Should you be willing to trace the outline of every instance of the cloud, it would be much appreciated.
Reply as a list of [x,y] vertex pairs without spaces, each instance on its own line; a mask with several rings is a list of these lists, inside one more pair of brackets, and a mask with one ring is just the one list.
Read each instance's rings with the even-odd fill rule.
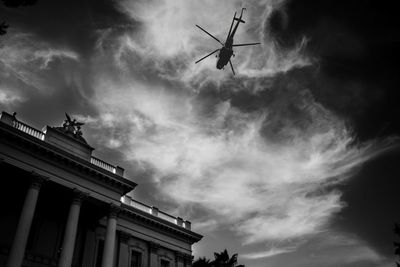
[[[282,7],[283,1],[252,1],[247,16],[247,30],[237,35],[239,40],[253,40],[261,37],[264,43],[259,54],[250,49],[238,56],[239,74],[234,83],[227,79],[227,73],[211,69],[211,65],[194,66],[193,60],[210,40],[196,33],[192,25],[199,23],[218,35],[226,30],[218,28],[221,22],[230,21],[231,12],[240,8],[240,3],[231,1],[211,2],[176,1],[123,1],[119,7],[141,24],[136,30],[114,35],[110,29],[103,33],[91,60],[93,96],[89,99],[98,111],[98,117],[87,119],[88,126],[99,129],[96,139],[100,144],[121,151],[127,160],[151,176],[159,192],[158,198],[173,202],[181,214],[205,223],[199,227],[211,232],[217,227],[227,227],[241,238],[243,245],[300,240],[325,231],[329,220],[346,205],[341,200],[341,192],[334,187],[350,178],[364,162],[390,148],[393,143],[390,139],[357,143],[350,126],[342,119],[316,101],[308,89],[289,81],[283,82],[278,88],[266,87],[263,81],[295,68],[311,64],[312,60],[300,54],[305,41],[292,50],[282,50],[269,35],[265,23],[272,9]],[[217,93],[223,86],[234,93],[239,88],[249,94],[257,94],[261,91],[268,92],[268,103],[251,111],[243,110],[233,104],[230,98],[210,100],[202,97],[201,92],[206,88]],[[249,258],[263,257],[286,251],[287,247],[276,246],[266,252],[249,254]]]
[[[52,70],[51,63],[57,60],[62,61],[79,61],[79,56],[74,52],[68,49],[58,48],[54,48],[51,44],[41,41],[38,37],[31,34],[23,33],[9,33],[2,38],[3,43],[0,47],[0,87],[7,88],[15,93],[13,97],[8,94],[8,99],[18,99],[19,101],[28,98],[26,91],[34,91],[46,94],[53,92],[53,87],[54,78],[69,72],[65,66],[60,72]],[[5,92],[3,88],[3,95]]]
[[241,43],[261,41],[262,45],[243,48],[236,48],[237,55],[233,61],[239,76],[250,78],[267,76],[271,77],[278,73],[286,72],[293,68],[306,66],[311,64],[312,60],[302,54],[307,39],[299,40],[298,45],[291,49],[281,49],[269,33],[268,20],[273,10],[282,8],[285,1],[265,1],[260,0],[246,1],[206,1],[182,0],[166,1],[161,0],[157,1],[121,1],[119,5],[120,9],[127,14],[135,21],[139,21],[141,25],[140,29],[126,36],[124,48],[138,54],[145,52],[147,57],[154,63],[153,67],[165,78],[182,81],[198,90],[209,82],[220,83],[230,78],[230,70],[222,71],[215,71],[215,59],[211,57],[198,64],[193,64],[197,59],[221,46],[195,27],[195,23],[201,25],[224,42],[232,19],[232,15],[242,7],[246,7],[247,11],[245,15],[246,24],[242,24],[235,37],[236,43]]
[[322,263],[333,264],[354,264],[362,262],[371,262],[377,264],[382,264],[388,260],[371,247],[364,241],[358,237],[354,235],[344,233],[332,232],[328,232],[328,233],[321,235],[316,239],[313,239],[314,243],[312,246],[313,252],[312,257],[314,261]]
[[[231,20],[231,15],[241,7],[241,2],[225,1],[121,1],[118,6],[137,23],[137,28],[122,32],[109,29],[101,32],[90,62],[90,79],[94,94],[88,100],[98,111],[97,117],[81,117],[96,133],[94,140],[100,145],[119,150],[132,165],[150,175],[159,193],[156,197],[173,203],[181,214],[200,222],[199,229],[210,232],[220,228],[228,228],[240,237],[243,245],[277,243],[265,252],[248,253],[247,257],[253,259],[291,252],[292,246],[279,246],[280,242],[295,242],[325,231],[330,219],[347,204],[341,202],[341,192],[334,188],[350,178],[363,163],[390,148],[394,142],[389,139],[359,143],[347,122],[317,102],[308,89],[287,76],[279,86],[272,81],[277,75],[312,64],[313,60],[301,54],[307,39],[300,40],[296,47],[289,49],[280,48],[270,35],[267,21],[273,9],[281,9],[285,1],[250,1],[245,3],[248,8],[246,27],[237,36],[237,40],[262,40],[263,46],[240,52],[235,59],[239,74],[233,82],[228,72],[217,71],[210,59],[199,65],[192,64],[196,58],[214,44],[194,28],[194,24],[200,24],[218,36],[223,36],[227,29],[220,27]],[[219,97],[222,88],[232,93],[241,90],[254,97],[262,91],[268,98],[268,102],[249,111],[233,104],[233,96]],[[72,53],[52,51],[33,54],[40,59],[39,65],[47,69],[53,60],[60,57],[76,60]],[[217,95],[211,100],[201,94],[208,89]],[[356,255],[363,255],[368,251],[364,249]]]
[[[105,140],[119,140],[118,145],[128,160],[152,169],[153,177],[162,196],[175,202],[182,212],[190,210],[189,217],[196,217],[196,209],[204,209],[212,216],[219,226],[226,226],[241,236],[244,244],[250,244],[303,238],[322,231],[332,216],[346,205],[340,201],[341,192],[332,188],[348,179],[367,160],[390,148],[391,141],[374,141],[357,144],[351,131],[344,121],[315,101],[307,90],[295,88],[275,95],[271,105],[253,112],[245,112],[232,105],[229,100],[215,102],[206,114],[198,111],[207,103],[195,100],[197,95],[185,94],[157,85],[148,84],[125,77],[116,83],[104,73],[96,78],[96,97],[93,101],[101,113],[97,122]],[[114,148],[115,142],[104,142]]]
[[26,101],[26,99],[21,96],[17,93],[7,88],[0,87],[0,104],[4,105],[6,107],[22,102]]
[[278,248],[273,248],[267,251],[257,252],[245,254],[241,255],[242,258],[249,259],[253,259],[251,260],[257,259],[266,258],[274,256],[281,254],[290,252],[294,251],[294,250],[293,246],[292,248],[284,248],[286,249]]
[[[131,20],[132,25],[96,30],[97,42],[84,64],[88,65],[84,72],[77,74],[76,63],[81,63],[80,55],[67,47],[55,47],[31,34],[7,34],[0,48],[0,102],[6,106],[27,100],[27,90],[48,94],[65,79],[79,88],[87,85],[95,91],[87,100],[98,112],[92,116],[76,116],[94,132],[93,139],[99,147],[103,146],[123,153],[126,160],[136,167],[135,171],[146,173],[158,189],[156,197],[173,204],[181,215],[194,219],[193,229],[210,233],[222,228],[232,230],[245,246],[265,244],[266,250],[245,254],[248,259],[264,258],[294,251],[300,240],[309,239],[326,231],[331,218],[347,204],[341,201],[341,192],[335,187],[345,182],[368,160],[391,148],[394,142],[389,139],[375,140],[359,143],[349,124],[315,100],[308,89],[288,75],[292,70],[313,64],[314,60],[303,53],[308,40],[304,36],[292,47],[282,48],[270,32],[269,18],[274,11],[284,12],[285,0],[216,1],[176,0],[125,1],[114,2]],[[233,78],[228,70],[220,71],[215,69],[215,58],[208,58],[195,66],[194,61],[219,46],[215,41],[196,28],[195,24],[201,25],[222,40],[226,37],[233,13],[244,6],[248,8],[245,14],[246,24],[240,26],[235,38],[236,42],[263,42],[260,46],[237,49],[234,63],[238,75]],[[365,259],[380,261],[380,255],[366,245],[350,238],[342,238],[340,242],[352,248],[345,261],[351,263]],[[239,106],[247,101],[235,95],[238,90],[262,103],[249,110]],[[275,83],[277,76],[283,76],[281,84]]]

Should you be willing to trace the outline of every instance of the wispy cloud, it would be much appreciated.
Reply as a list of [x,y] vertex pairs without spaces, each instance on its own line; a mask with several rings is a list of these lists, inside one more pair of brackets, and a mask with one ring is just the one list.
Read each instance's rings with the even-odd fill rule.
[[[117,30],[110,28],[98,32],[99,38],[87,66],[90,71],[79,75],[77,85],[86,76],[94,93],[86,100],[99,111],[96,117],[82,116],[78,118],[97,131],[95,137],[98,144],[121,151],[127,159],[144,172],[148,171],[159,192],[159,197],[173,202],[181,214],[200,222],[194,229],[209,232],[225,227],[237,234],[243,245],[263,244],[297,241],[322,232],[331,218],[347,204],[341,201],[341,192],[334,187],[353,175],[364,162],[390,148],[393,142],[388,139],[357,143],[350,126],[342,119],[316,101],[308,89],[294,83],[287,82],[277,88],[267,84],[270,79],[294,69],[310,65],[314,60],[302,54],[308,39],[302,38],[295,47],[284,49],[278,45],[270,34],[268,20],[272,11],[283,8],[285,1],[264,0],[234,1],[157,0],[149,1],[119,1],[117,6],[135,22],[135,27]],[[41,92],[51,89],[46,74],[59,61],[80,62],[80,56],[70,49],[53,47],[46,43],[36,41],[34,35],[8,35],[4,45],[0,46],[0,71],[0,98],[0,103],[7,104],[26,100],[24,93],[11,93],[14,88],[33,88]],[[223,40],[228,30],[234,12],[243,6],[247,7],[246,24],[241,26],[236,37],[237,42],[260,41],[263,45],[240,50],[234,60],[238,75],[233,82],[229,70],[215,71],[215,61],[211,58],[195,66],[194,61],[215,47],[214,41],[193,26],[198,23]],[[221,88],[233,92],[242,90],[253,97],[262,91],[268,93],[268,103],[251,111],[240,108],[228,97],[203,98],[202,92],[209,90],[219,96]],[[248,253],[243,257],[250,259],[265,258],[294,251],[295,246],[273,246],[263,251]],[[364,246],[349,261],[372,255],[372,259],[380,259]],[[61,70],[63,77],[69,76]]]
[[212,57],[196,65],[194,63],[197,59],[221,46],[194,26],[200,24],[224,42],[231,22],[233,13],[243,7],[247,7],[246,23],[237,33],[235,39],[237,43],[261,41],[263,45],[244,48],[237,48],[237,55],[234,60],[239,76],[251,78],[258,77],[273,76],[277,73],[285,72],[293,68],[306,66],[311,64],[312,60],[302,55],[302,50],[306,43],[306,39],[300,40],[298,45],[292,49],[281,49],[269,34],[268,20],[273,10],[280,9],[285,1],[265,1],[261,0],[243,1],[195,1],[176,0],[172,1],[120,1],[120,8],[135,20],[141,22],[140,29],[127,37],[125,47],[136,53],[140,53],[145,50],[146,56],[157,62],[152,68],[157,68],[163,77],[184,82],[199,89],[208,82],[214,82],[219,83],[229,78],[230,71],[221,72],[211,71],[215,69],[215,59]]
[[390,141],[384,142],[373,141],[356,145],[353,134],[342,120],[316,102],[308,93],[294,90],[288,94],[277,95],[274,101],[278,104],[253,112],[244,112],[232,106],[229,101],[222,101],[212,106],[212,110],[205,115],[198,110],[206,103],[193,101],[194,96],[176,93],[161,86],[144,85],[139,82],[127,80],[116,84],[107,79],[104,75],[99,76],[95,103],[108,113],[101,115],[98,127],[105,129],[107,140],[120,139],[121,148],[128,160],[151,167],[154,174],[153,178],[162,194],[177,203],[184,211],[186,207],[199,207],[213,214],[218,225],[228,226],[243,238],[245,245],[267,241],[301,238],[321,231],[330,218],[346,204],[340,201],[341,192],[332,189],[332,185],[337,185],[352,175],[362,163],[390,147]]
[[274,256],[285,253],[291,252],[295,250],[294,246],[290,248],[272,248],[266,251],[250,253],[241,255],[242,258],[249,259],[255,259],[266,258]]
[[368,245],[369,244],[358,237],[354,235],[334,232],[328,232],[321,235],[316,239],[313,240],[313,244],[310,243],[311,249],[313,249],[313,260],[322,264],[325,263],[328,265],[350,264],[354,264],[362,262],[371,262],[377,264],[383,264],[388,260],[374,249]]
[[[25,33],[10,33],[2,37],[2,43],[0,47],[0,87],[11,89],[16,93],[12,96],[8,94],[8,99],[18,99],[20,102],[27,98],[24,90],[36,91],[45,94],[53,92],[53,86],[54,78],[55,74],[64,75],[64,73],[52,72],[50,64],[56,60],[60,60],[79,61],[79,56],[74,52],[68,49],[55,48],[50,44],[40,40],[37,36]],[[67,72],[67,68],[60,71]],[[3,95],[5,93],[3,88]]]
[[[308,41],[304,36],[294,47],[282,49],[271,34],[268,20],[275,9],[284,12],[285,0],[254,0],[242,1],[220,0],[142,0],[134,1],[122,0],[114,4],[132,20],[133,27],[97,30],[98,40],[90,59],[84,62],[87,66],[86,72],[77,74],[72,66],[55,70],[58,62],[80,62],[80,55],[67,47],[55,47],[29,34],[7,34],[0,48],[0,103],[7,106],[27,100],[25,90],[34,90],[43,94],[52,91],[52,85],[61,80],[53,78],[57,73],[75,86],[84,87],[84,78],[95,92],[86,100],[98,110],[97,116],[80,116],[87,126],[96,129],[95,141],[102,145],[122,152],[127,160],[144,172],[148,171],[159,192],[158,197],[173,202],[181,214],[200,222],[193,225],[193,229],[211,232],[219,228],[230,229],[239,237],[243,245],[278,244],[243,256],[249,259],[265,258],[295,251],[291,244],[323,232],[332,216],[347,204],[341,201],[341,192],[334,188],[354,175],[363,163],[390,148],[393,142],[389,139],[358,143],[347,122],[316,101],[309,90],[288,80],[274,89],[273,78],[313,63],[313,59],[303,54]],[[198,23],[221,39],[225,39],[234,12],[242,7],[248,8],[245,15],[246,24],[240,26],[235,41],[240,42],[262,42],[261,46],[238,49],[234,62],[238,74],[233,80],[229,70],[215,71],[215,58],[210,58],[195,66],[194,61],[219,45],[194,26]],[[250,110],[242,109],[228,96],[221,97],[222,89],[231,92],[242,90],[253,98],[261,91],[268,96],[268,102]],[[367,259],[378,262],[382,257],[368,246],[349,238],[340,239],[353,251],[345,257],[347,263]],[[201,94],[210,91],[217,96],[208,98]]]
[[26,99],[19,94],[19,93],[9,89],[9,88],[4,87],[0,86],[0,104],[1,104],[6,107],[7,107],[26,101]]
[[[235,232],[245,245],[274,241],[296,240],[321,232],[333,215],[347,205],[341,201],[341,192],[333,188],[355,174],[361,164],[389,148],[392,144],[390,140],[374,140],[358,144],[350,128],[345,121],[317,102],[306,88],[288,83],[271,90],[269,105],[253,111],[245,111],[233,105],[229,99],[208,101],[198,94],[209,81],[213,81],[211,88],[217,92],[222,85],[234,91],[238,89],[226,82],[227,72],[211,71],[211,62],[197,66],[193,65],[194,58],[212,41],[196,33],[193,25],[197,23],[203,25],[219,36],[226,30],[219,27],[222,22],[230,21],[232,12],[240,8],[240,3],[231,1],[205,2],[176,0],[172,1],[122,1],[119,7],[141,24],[134,33],[126,32],[107,40],[108,33],[103,34],[92,62],[94,96],[90,100],[98,109],[99,117],[88,121],[89,125],[101,129],[101,142],[111,148],[117,148],[136,166],[151,169],[152,177],[162,197],[174,202],[181,212],[197,220],[206,222],[203,229],[225,226]],[[251,1],[246,28],[237,38],[243,40],[262,39],[261,55],[247,49],[237,60],[240,72],[235,84],[241,84],[241,89],[253,94],[266,89],[261,80],[313,62],[300,53],[305,41],[291,50],[281,50],[269,35],[264,23],[272,9],[281,7],[283,1]],[[287,247],[277,247],[267,252],[248,254],[249,259],[287,252]],[[207,211],[206,219],[197,213],[199,209]],[[250,76],[257,82],[244,82]],[[105,41],[113,44],[104,47]]]

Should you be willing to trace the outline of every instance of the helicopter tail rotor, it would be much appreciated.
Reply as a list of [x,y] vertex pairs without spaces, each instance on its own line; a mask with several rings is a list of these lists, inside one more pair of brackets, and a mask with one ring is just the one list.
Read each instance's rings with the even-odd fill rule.
[[245,23],[245,21],[240,18],[234,18],[235,21],[238,21],[242,23]]
[[[235,16],[234,15],[234,20],[244,23],[246,22],[243,20],[242,19],[243,11],[247,9],[246,8],[242,8],[241,13],[239,18],[235,18],[237,17]],[[236,15],[236,13],[234,14]]]

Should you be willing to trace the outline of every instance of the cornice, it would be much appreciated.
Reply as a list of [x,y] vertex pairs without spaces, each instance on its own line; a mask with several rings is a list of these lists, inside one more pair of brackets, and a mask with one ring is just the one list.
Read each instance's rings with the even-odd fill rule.
[[124,217],[130,220],[132,220],[139,224],[143,226],[162,233],[167,234],[175,238],[178,237],[184,241],[193,243],[197,242],[201,240],[203,236],[167,221],[140,210],[134,208],[126,204],[122,204],[121,207],[122,209],[120,213],[119,217]]
[[53,145],[29,135],[0,121],[0,140],[4,139],[12,142],[6,142],[6,144],[16,147],[20,149],[24,149],[24,153],[26,153],[36,157],[40,155],[48,162],[55,164],[71,173],[83,175],[87,178],[89,176],[92,181],[99,183],[118,190],[123,195],[135,188],[137,184],[129,180],[107,171],[85,160],[71,154]]

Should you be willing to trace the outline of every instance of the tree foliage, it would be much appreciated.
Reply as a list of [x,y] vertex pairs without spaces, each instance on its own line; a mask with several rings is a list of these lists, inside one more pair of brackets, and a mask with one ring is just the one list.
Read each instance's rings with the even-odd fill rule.
[[220,253],[214,253],[214,258],[216,258],[212,261],[209,260],[204,257],[197,260],[193,263],[193,267],[246,267],[243,265],[237,265],[237,259],[238,255],[237,253],[233,254],[230,258],[230,256],[226,249]]
[[209,267],[210,265],[210,260],[205,258],[206,257],[200,257],[199,259],[194,262],[192,266],[195,267]]

